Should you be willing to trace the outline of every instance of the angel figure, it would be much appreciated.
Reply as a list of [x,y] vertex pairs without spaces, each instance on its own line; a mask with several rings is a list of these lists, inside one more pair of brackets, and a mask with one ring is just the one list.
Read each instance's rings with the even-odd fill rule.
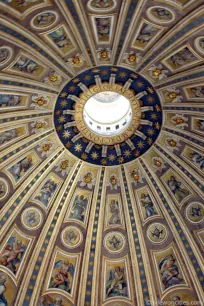
[[170,287],[181,283],[182,280],[184,280],[179,277],[179,269],[177,265],[176,263],[175,265],[176,259],[172,256],[174,255],[168,255],[161,260],[159,264],[159,268],[162,276],[162,282],[166,290],[167,289]]
[[21,160],[12,166],[11,167],[9,170],[9,171],[13,176],[15,180],[16,181],[17,181],[31,168],[33,164],[33,160],[31,156],[27,156],[29,157],[25,157]]
[[42,187],[39,193],[40,194],[36,196],[35,199],[38,200],[47,207],[51,198],[56,190],[57,188],[57,184],[52,178],[48,179]]
[[60,172],[63,177],[68,174],[71,170],[71,165],[68,159],[63,159],[59,161],[55,170],[57,171],[55,172]]
[[157,171],[162,172],[162,171],[165,167],[165,162],[159,157],[153,157],[152,160],[152,165],[156,172]]
[[71,42],[67,35],[66,34],[63,27],[61,27],[59,28],[53,32],[49,34],[49,35],[53,40],[58,47],[61,48],[66,48],[70,46]]
[[33,74],[39,67],[39,65],[34,61],[30,59],[25,57],[21,57],[21,59],[20,57],[16,63],[15,63],[14,67],[18,68],[21,71],[27,73]]
[[84,223],[86,211],[88,204],[88,199],[82,195],[77,195],[74,201],[70,214],[69,218],[78,220]]
[[13,130],[4,131],[4,132],[0,134],[0,145],[1,145],[7,142],[12,140],[18,136],[18,132],[17,129],[11,129]]
[[184,115],[180,114],[176,114],[171,118],[171,122],[178,128],[183,129],[186,127],[188,127],[188,118],[184,117]]
[[88,189],[92,189],[95,184],[96,179],[93,174],[89,169],[88,171],[87,171],[83,174],[81,175],[80,180],[80,186],[83,187],[87,187]]
[[196,59],[194,54],[186,47],[184,49],[175,54],[170,57],[171,62],[177,67],[181,67],[186,64],[189,63],[190,63]]
[[152,201],[149,195],[150,194],[144,193],[142,193],[141,196],[140,201],[141,199],[141,202],[145,209],[146,213],[146,218],[150,217],[157,214],[154,208],[153,202]]
[[181,146],[181,144],[180,144],[178,139],[174,137],[167,137],[165,140],[165,144],[168,149],[173,152],[174,151],[179,151],[179,149]]
[[144,178],[140,169],[133,169],[130,174],[132,184],[133,183],[136,187],[140,182],[141,184],[145,182],[143,180]]
[[150,24],[144,24],[140,31],[139,36],[138,34],[137,40],[142,43],[146,43],[150,41],[154,35],[155,33],[156,35],[157,29],[155,27]]
[[118,179],[116,174],[111,174],[109,178],[108,185],[106,186],[109,186],[111,190],[118,190],[116,189],[120,186],[119,185]]
[[196,152],[192,152],[190,155],[191,159],[194,163],[198,164],[199,168],[202,170],[204,167],[204,157],[198,153]]
[[167,182],[168,185],[170,189],[173,193],[179,202],[181,202],[184,198],[190,194],[190,192],[186,189],[181,187],[182,183],[176,179],[176,177],[172,175],[168,181]]
[[74,277],[74,275],[75,269],[72,263],[71,263],[67,260],[59,260],[54,264],[54,268],[55,272],[51,279],[49,288],[57,288],[65,291],[69,293],[71,293],[72,285],[72,281]]
[[17,272],[18,267],[22,260],[22,259],[27,247],[26,246],[21,240],[16,240],[16,238],[15,236],[11,236],[8,240],[5,247],[4,248],[1,252],[0,257],[0,264],[6,267],[11,270],[15,275]]
[[21,97],[16,95],[8,95],[0,94],[0,107],[6,107],[20,105],[21,101]]
[[116,266],[115,268],[110,270],[106,287],[106,297],[123,296],[128,296],[127,288],[127,284],[125,278],[124,268],[119,267],[121,266]]
[[97,18],[95,19],[96,23],[97,33],[100,39],[105,39],[106,41],[109,37],[110,31],[110,18]]
[[192,96],[193,97],[197,98],[201,98],[204,97],[204,86],[196,86],[198,87],[193,87],[191,88]]
[[120,212],[118,201],[117,201],[113,199],[112,199],[109,205],[110,214],[111,214],[108,221],[108,225],[121,225],[121,221]]

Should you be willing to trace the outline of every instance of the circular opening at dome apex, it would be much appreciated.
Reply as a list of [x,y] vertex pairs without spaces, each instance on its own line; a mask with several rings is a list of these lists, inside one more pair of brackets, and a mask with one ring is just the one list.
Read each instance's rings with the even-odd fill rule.
[[95,133],[106,136],[115,135],[121,133],[125,129],[126,129],[131,121],[132,117],[132,110],[130,102],[127,98],[120,94],[112,91],[106,91],[95,94],[91,97],[86,103],[83,110],[83,117],[84,121],[89,129]]

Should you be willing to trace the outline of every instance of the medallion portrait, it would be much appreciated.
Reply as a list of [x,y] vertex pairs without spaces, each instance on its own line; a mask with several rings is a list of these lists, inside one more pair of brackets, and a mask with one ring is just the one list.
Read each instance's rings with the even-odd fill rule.
[[62,231],[61,238],[62,242],[66,247],[71,248],[75,248],[79,246],[82,242],[83,238],[83,236],[80,230],[76,227],[72,226],[68,226]]
[[53,25],[57,20],[58,18],[58,14],[57,16],[56,12],[49,11],[45,11],[37,15],[32,19],[31,24],[34,28],[41,29],[47,28]]
[[168,235],[166,227],[163,224],[159,223],[154,223],[150,225],[147,230],[147,236],[149,240],[153,243],[162,243],[166,240]]
[[201,223],[204,219],[204,205],[202,203],[196,202],[192,202],[194,203],[189,204],[186,209],[186,216],[189,221],[193,223]]
[[35,207],[30,207],[26,209],[25,209],[22,214],[21,217],[21,221],[24,227],[28,229],[29,230],[35,230],[41,226],[42,222],[42,214],[39,209],[38,209]]
[[104,245],[107,250],[111,253],[117,253],[121,252],[125,245],[125,237],[119,232],[111,232],[107,234],[104,239]]

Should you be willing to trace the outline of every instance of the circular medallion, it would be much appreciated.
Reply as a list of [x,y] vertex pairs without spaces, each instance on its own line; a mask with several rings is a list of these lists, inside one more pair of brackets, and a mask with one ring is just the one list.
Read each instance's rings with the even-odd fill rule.
[[67,247],[71,248],[75,248],[79,246],[82,242],[83,238],[83,236],[80,230],[77,228],[73,226],[68,226],[62,231],[61,238],[63,244]]
[[148,17],[152,20],[158,23],[168,23],[173,21],[175,17],[173,12],[170,10],[164,7],[155,6],[153,7],[148,8],[147,13]]
[[188,220],[193,223],[199,223],[203,221],[204,219],[204,205],[198,202],[194,202],[194,203],[189,204],[186,209],[186,215]]
[[104,239],[104,247],[111,253],[117,253],[121,252],[125,245],[125,238],[121,233],[117,232],[111,232],[106,235]]
[[56,12],[49,11],[45,11],[37,15],[32,19],[31,24],[33,28],[38,29],[44,29],[49,27],[55,23],[57,23],[56,22],[58,18],[58,14],[57,16]]
[[54,117],[55,127],[61,141],[70,152],[81,159],[94,164],[107,166],[111,166],[129,162],[140,156],[150,148],[157,138],[160,132],[162,124],[162,110],[159,98],[155,90],[147,80],[129,69],[115,66],[101,66],[88,70],[78,75],[73,79],[67,83],[60,93],[56,103]]
[[43,218],[42,219],[42,214],[40,210],[34,207],[28,207],[30,208],[25,209],[22,214],[21,217],[21,221],[23,225],[23,226],[29,230],[35,230],[41,226]]
[[167,239],[167,235],[168,236],[166,227],[163,224],[159,223],[154,223],[150,225],[147,230],[147,236],[149,240],[153,243],[162,243]]
[[0,181],[0,200],[2,200],[7,196],[9,189],[8,185],[6,181],[7,180],[5,180],[1,178]]

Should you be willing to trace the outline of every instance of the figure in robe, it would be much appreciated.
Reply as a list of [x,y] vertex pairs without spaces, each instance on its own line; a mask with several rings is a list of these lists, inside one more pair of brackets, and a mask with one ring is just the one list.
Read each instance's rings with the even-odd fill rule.
[[142,204],[144,207],[146,212],[146,216],[147,218],[157,214],[154,208],[153,202],[152,201],[149,195],[144,193],[141,194],[141,199],[140,199]]
[[88,199],[83,196],[85,195],[77,195],[75,199],[71,210],[70,217],[71,219],[75,219],[84,222],[85,218],[85,215],[88,203]]
[[68,261],[60,260],[55,263],[54,268],[55,272],[53,277],[51,278],[50,287],[51,288],[57,288],[65,291],[69,293],[71,293],[72,285],[71,286],[73,279],[75,270],[74,266]]
[[167,289],[175,285],[180,284],[183,279],[182,280],[179,276],[179,269],[175,262],[176,261],[173,255],[168,255],[160,261],[159,266],[160,271],[162,276],[162,282],[166,290]]
[[0,264],[6,267],[12,271],[15,275],[17,272],[18,266],[21,262],[24,254],[26,250],[26,247],[21,240],[16,240],[16,238],[15,236],[11,236],[7,242],[6,246],[4,248],[1,252],[0,257]]
[[167,183],[170,189],[173,193],[179,202],[181,202],[184,198],[190,194],[190,192],[186,189],[182,188],[181,185],[182,183],[177,180],[175,176],[171,176],[169,180],[168,179]]

